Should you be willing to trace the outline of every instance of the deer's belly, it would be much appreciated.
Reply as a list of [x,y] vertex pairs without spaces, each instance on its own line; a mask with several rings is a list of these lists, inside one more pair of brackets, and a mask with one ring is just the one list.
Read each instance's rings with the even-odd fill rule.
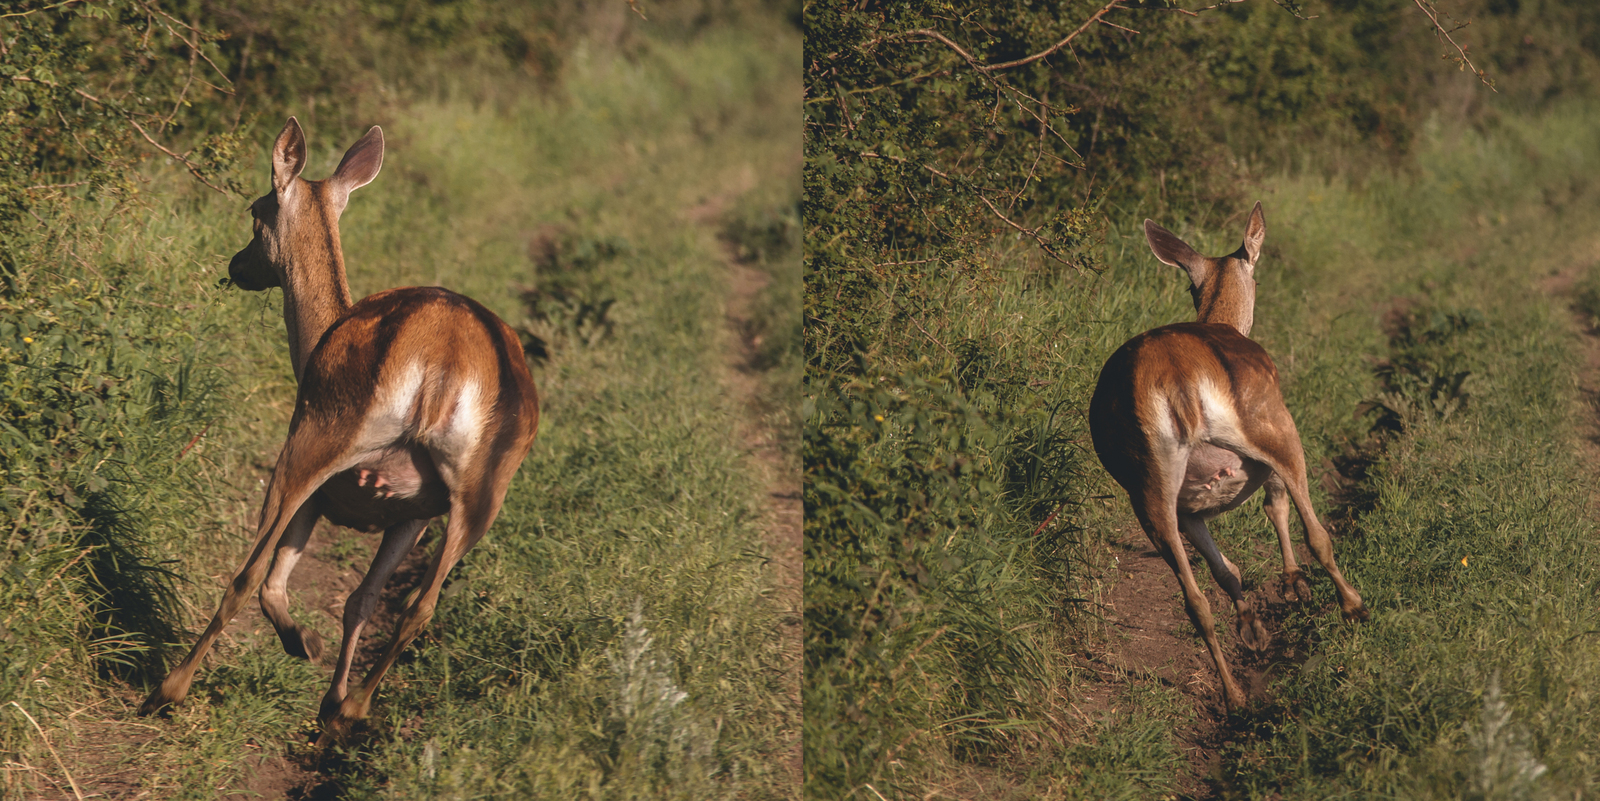
[[1270,475],[1270,469],[1265,464],[1244,458],[1230,450],[1202,443],[1191,450],[1182,485],[1179,490],[1178,507],[1179,512],[1208,518],[1235,508],[1249,498]]
[[400,446],[374,455],[352,468],[333,476],[320,489],[323,516],[335,524],[362,531],[380,531],[403,521],[430,518],[449,512],[449,490],[440,479],[430,456],[419,446]]

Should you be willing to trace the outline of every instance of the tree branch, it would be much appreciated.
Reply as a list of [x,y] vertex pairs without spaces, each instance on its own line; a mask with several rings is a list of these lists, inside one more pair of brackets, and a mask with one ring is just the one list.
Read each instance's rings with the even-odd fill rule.
[[1113,0],[1090,16],[1082,25],[1052,46],[1036,54],[1012,61],[989,65],[979,63],[974,56],[948,37],[933,29],[918,29],[896,33],[867,43],[871,44],[914,36],[920,36],[935,40],[945,45],[960,56],[979,72],[988,73],[1025,65],[1046,58],[1067,45],[1105,15],[1119,6],[1124,0]]
[[[148,143],[168,156],[185,166],[194,178],[206,186],[227,196],[231,196],[229,192],[211,183],[202,175],[197,166],[183,155],[172,151],[153,138],[135,119],[133,113],[114,104],[100,99],[80,88],[72,87],[73,93],[122,115]],[[58,89],[62,87],[55,82],[37,79],[26,76],[11,76],[11,81],[36,83]]]
[[[1451,35],[1452,31],[1446,30],[1439,20],[1437,11],[1433,9],[1431,0],[1413,0],[1414,4],[1428,17],[1435,31],[1435,35],[1441,38],[1455,48],[1459,55],[1451,58],[1447,53],[1444,58],[1455,61],[1460,69],[1471,69],[1484,85],[1492,91],[1497,93],[1493,80],[1488,77],[1485,71],[1478,68],[1470,61],[1466,48],[1456,42]],[[1467,25],[1462,25],[1453,30],[1459,30]]]

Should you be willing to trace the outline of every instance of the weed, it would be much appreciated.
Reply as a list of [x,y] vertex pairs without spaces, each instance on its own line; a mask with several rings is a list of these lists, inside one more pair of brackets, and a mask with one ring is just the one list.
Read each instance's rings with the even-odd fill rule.
[[644,624],[642,601],[636,601],[633,610],[624,623],[621,639],[606,653],[613,675],[611,756],[613,760],[611,781],[648,787],[653,796],[699,797],[708,790],[708,780],[718,771],[712,759],[716,738],[711,728],[702,722],[689,695],[674,682],[674,666],[670,660],[652,650],[653,640]]
[[1526,733],[1512,721],[1511,711],[1501,693],[1499,671],[1491,674],[1483,701],[1481,727],[1468,738],[1473,764],[1473,773],[1465,797],[1475,801],[1495,799],[1523,799],[1537,797],[1538,781],[1548,770],[1532,753]]

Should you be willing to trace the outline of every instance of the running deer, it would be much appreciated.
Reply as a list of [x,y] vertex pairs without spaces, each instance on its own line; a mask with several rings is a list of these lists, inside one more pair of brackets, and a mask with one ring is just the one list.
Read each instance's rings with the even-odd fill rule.
[[[189,654],[146,699],[140,713],[151,714],[184,699],[202,659],[231,619],[259,587],[261,608],[289,654],[317,662],[323,650],[319,635],[292,619],[287,606],[287,582],[319,518],[360,531],[383,531],[382,542],[364,579],[344,604],[342,641],[332,683],[321,704],[322,744],[339,739],[368,714],[376,688],[397,657],[431,619],[445,575],[484,535],[499,511],[509,483],[534,441],[539,412],[536,390],[516,334],[482,304],[444,289],[412,287],[383,291],[351,304],[337,224],[351,192],[376,178],[383,158],[383,132],[375,125],[348,150],[332,176],[322,181],[303,180],[307,146],[300,124],[291,116],[272,148],[271,191],[251,204],[254,237],[228,265],[233,284],[252,292],[282,286],[286,327],[298,392],[286,442],[274,467],[251,550],[225,591],[219,609]],[[386,582],[434,517],[449,514],[443,541],[380,659],[353,693],[346,690],[356,645]]]
[[1234,602],[1239,635],[1246,646],[1256,651],[1267,644],[1267,634],[1242,591],[1238,569],[1219,552],[1205,522],[1244,503],[1259,488],[1265,486],[1264,509],[1277,534],[1283,557],[1285,582],[1303,602],[1311,598],[1304,573],[1297,567],[1289,532],[1289,499],[1298,510],[1310,550],[1334,583],[1345,619],[1366,620],[1368,613],[1356,589],[1345,580],[1335,562],[1330,538],[1311,506],[1302,445],[1281,394],[1276,368],[1266,351],[1250,339],[1256,284],[1253,274],[1265,236],[1264,216],[1259,201],[1252,210],[1241,249],[1225,257],[1205,258],[1172,233],[1146,219],[1145,238],[1159,261],[1188,272],[1198,321],[1155,328],[1129,340],[1110,357],[1101,372],[1088,414],[1094,447],[1104,467],[1127,492],[1136,517],[1155,548],[1174,571],[1183,589],[1188,615],[1205,642],[1222,680],[1226,705],[1232,711],[1245,705],[1246,697],[1231,674],[1217,637],[1210,608],[1194,577],[1182,543],[1184,536],[1202,554],[1214,578]]

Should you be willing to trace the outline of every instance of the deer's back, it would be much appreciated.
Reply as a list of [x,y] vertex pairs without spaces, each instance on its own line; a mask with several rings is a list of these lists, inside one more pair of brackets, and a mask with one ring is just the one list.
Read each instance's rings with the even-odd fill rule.
[[307,361],[297,401],[296,414],[364,422],[363,439],[373,442],[459,440],[457,447],[476,446],[479,435],[488,434],[502,440],[531,442],[538,420],[538,397],[515,332],[488,309],[470,298],[436,287],[408,287],[379,292],[356,303],[330,326]]

